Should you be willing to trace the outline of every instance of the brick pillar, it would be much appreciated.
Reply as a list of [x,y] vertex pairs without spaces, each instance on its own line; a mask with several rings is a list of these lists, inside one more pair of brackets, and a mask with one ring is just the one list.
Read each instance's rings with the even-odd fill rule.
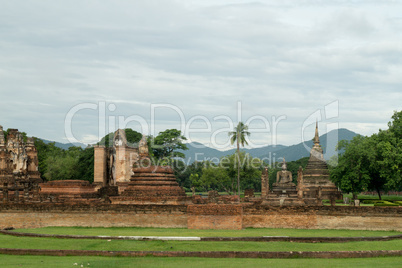
[[303,198],[303,191],[304,187],[303,182],[303,170],[301,166],[300,166],[298,170],[297,177],[297,188],[298,198],[301,199]]
[[268,168],[266,167],[263,171],[261,177],[261,198],[264,199],[267,197],[269,190],[269,177]]
[[106,186],[107,184],[107,164],[108,166],[107,159],[107,148],[104,146],[95,146],[94,149],[94,183],[101,184],[102,186]]
[[127,181],[126,180],[126,175],[127,171],[126,164],[126,153],[127,151],[125,146],[116,146],[115,163],[115,179],[116,183],[123,182]]

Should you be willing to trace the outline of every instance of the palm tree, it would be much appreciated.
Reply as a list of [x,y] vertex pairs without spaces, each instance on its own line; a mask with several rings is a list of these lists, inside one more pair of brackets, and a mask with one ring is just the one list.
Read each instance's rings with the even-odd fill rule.
[[237,142],[237,146],[238,172],[237,184],[239,199],[240,197],[240,144],[244,147],[245,143],[247,146],[248,144],[246,140],[246,136],[250,136],[250,132],[248,132],[248,126],[243,123],[244,122],[239,122],[237,126],[234,129],[234,131],[228,133],[231,138],[231,143],[233,146],[234,142]]

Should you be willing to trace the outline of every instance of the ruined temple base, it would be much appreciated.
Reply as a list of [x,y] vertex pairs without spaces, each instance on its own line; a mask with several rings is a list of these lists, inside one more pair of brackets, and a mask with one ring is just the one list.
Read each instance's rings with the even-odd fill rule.
[[267,196],[262,203],[263,205],[278,206],[302,206],[306,203],[300,198],[298,198],[298,192],[295,184],[291,183],[284,184],[276,183],[268,194]]
[[39,194],[41,200],[51,199],[51,201],[58,201],[63,202],[65,201],[70,202],[88,199],[94,199],[98,198],[97,190],[97,186],[91,184],[87,181],[81,180],[62,180],[58,181],[52,181],[45,183],[40,183],[39,186],[41,189]]
[[305,178],[302,186],[301,187],[302,194],[304,199],[319,198],[317,199],[339,200],[343,199],[343,195],[342,194],[334,184],[328,180],[320,178],[315,179],[317,178],[312,179],[308,178]]
[[191,197],[162,197],[164,196],[159,197],[135,198],[128,196],[114,196],[109,198],[112,204],[116,204],[137,205],[156,205],[154,204],[161,205],[182,205],[189,204],[193,201]]
[[[174,175],[174,173],[171,167],[153,166],[148,167],[135,167],[131,170],[135,173],[131,176],[130,182],[127,183],[124,191],[119,190],[120,196],[112,197],[110,199],[113,204],[120,204],[143,205],[152,204],[175,205],[181,205],[191,203],[191,197],[188,198],[183,188],[179,186]],[[119,188],[122,186],[120,183]]]
[[304,206],[305,204],[304,200],[296,197],[271,197],[273,198],[268,198],[261,203],[261,205],[278,206],[282,207],[283,206]]
[[118,192],[120,195],[128,188],[129,184],[129,182],[117,182],[116,185],[118,188]]

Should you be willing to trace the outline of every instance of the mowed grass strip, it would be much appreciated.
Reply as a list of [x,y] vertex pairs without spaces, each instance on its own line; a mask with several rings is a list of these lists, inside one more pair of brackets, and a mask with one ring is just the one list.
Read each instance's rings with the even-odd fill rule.
[[144,241],[122,240],[115,240],[79,239],[81,240],[71,239],[43,238],[23,237],[17,237],[6,235],[0,235],[0,247],[7,248],[32,249],[54,249],[77,250],[97,250],[120,251],[356,251],[379,250],[400,250],[402,247],[402,240],[362,242],[332,243],[302,243],[280,242],[241,242],[237,241],[225,242],[184,241]]
[[102,268],[107,267],[165,267],[169,268],[184,267],[200,268],[211,267],[301,267],[393,267],[400,267],[402,257],[357,258],[355,259],[267,259],[235,259],[192,258],[181,258],[171,257],[173,258],[139,257],[134,258],[126,257],[120,257],[68,256],[64,257],[44,256],[26,256],[0,255],[1,263],[2,267],[30,267],[34,268],[39,267],[98,267]]
[[146,228],[124,227],[114,227],[110,228],[96,227],[44,227],[46,228],[24,229],[17,229],[16,232],[21,232],[43,234],[75,235],[98,236],[178,236],[182,237],[187,236],[194,237],[247,237],[270,236],[283,236],[306,237],[362,237],[385,236],[389,236],[401,234],[401,232],[393,231],[376,231],[354,230],[335,230],[313,229],[309,230],[303,229],[279,229],[257,228],[249,228],[241,230],[193,230],[182,228]]

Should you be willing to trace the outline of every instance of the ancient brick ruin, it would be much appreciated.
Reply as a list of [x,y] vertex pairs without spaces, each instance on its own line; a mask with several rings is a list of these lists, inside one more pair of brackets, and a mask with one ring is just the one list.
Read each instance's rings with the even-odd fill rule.
[[272,189],[269,189],[269,177],[267,167],[262,173],[261,182],[262,187],[261,196],[263,200],[263,204],[274,206],[292,206],[315,205],[322,205],[322,200],[327,199],[331,201],[331,205],[335,205],[335,200],[342,199],[342,195],[330,178],[328,167],[323,156],[323,151],[320,144],[318,132],[318,123],[316,126],[314,144],[310,152],[310,158],[304,171],[301,166],[298,171],[297,182],[297,187],[293,181],[291,172],[287,171],[285,159],[283,159],[282,170],[277,173],[276,182],[273,184]]
[[35,147],[33,138],[25,137],[16,129],[9,129],[6,136],[2,126],[0,126],[0,196],[4,203],[12,199],[15,202],[24,202],[37,197],[39,192],[38,183],[42,182],[38,168],[38,159],[36,147]]
[[38,165],[36,149],[31,138],[25,138],[16,130],[9,130],[7,139],[1,127],[0,137],[0,227],[17,226],[25,228],[47,226],[124,226],[161,227],[184,227],[198,229],[214,228],[219,229],[238,229],[250,227],[287,228],[321,228],[380,229],[386,227],[378,226],[378,222],[386,222],[393,230],[402,230],[401,219],[402,212],[400,208],[360,207],[348,207],[322,206],[322,199],[330,199],[333,206],[336,199],[341,199],[342,195],[329,179],[328,168],[324,160],[318,137],[317,126],[308,164],[305,169],[299,168],[296,185],[283,160],[282,171],[278,172],[276,181],[270,189],[268,168],[263,170],[261,181],[262,190],[261,198],[255,197],[252,189],[245,191],[245,197],[240,200],[239,196],[220,195],[215,191],[210,191],[207,199],[198,195],[188,196],[176,181],[172,168],[153,165],[149,155],[145,136],[136,146],[128,146],[124,131],[119,129],[114,135],[112,147],[95,146],[95,173],[94,183],[77,180],[54,181],[41,183]]
[[95,159],[94,168],[94,184],[105,187],[108,186],[119,186],[119,192],[122,192],[129,183],[132,173],[132,168],[135,162],[139,161],[139,148],[129,146],[127,141],[125,131],[122,129],[118,129],[114,134],[112,146],[108,147],[101,145],[96,145],[94,148]]
[[276,206],[287,206],[304,205],[303,199],[298,196],[298,190],[295,183],[293,183],[292,174],[291,172],[287,170],[285,159],[283,159],[282,167],[282,171],[277,172],[277,176],[276,181],[273,185],[272,190],[267,193],[265,197],[264,204],[268,204]]
[[310,153],[310,157],[307,166],[303,172],[299,174],[298,179],[299,187],[298,189],[300,198],[302,198],[306,204],[315,204],[319,203],[323,199],[327,199],[331,200],[331,204],[334,205],[336,199],[342,199],[342,194],[331,180],[328,168],[323,156],[323,151],[320,144],[318,132],[318,125],[316,125],[315,135],[314,140],[314,144],[312,148]]
[[118,187],[119,196],[110,197],[110,202],[117,204],[176,204],[185,203],[189,200],[186,195],[184,189],[179,186],[174,175],[171,167],[165,167],[153,165],[149,156],[147,140],[144,135],[136,147],[128,147],[126,136],[124,130],[119,129],[114,133],[113,145],[110,149],[103,146],[95,146],[95,165],[94,180],[95,184],[102,184],[102,189],[114,186]]

